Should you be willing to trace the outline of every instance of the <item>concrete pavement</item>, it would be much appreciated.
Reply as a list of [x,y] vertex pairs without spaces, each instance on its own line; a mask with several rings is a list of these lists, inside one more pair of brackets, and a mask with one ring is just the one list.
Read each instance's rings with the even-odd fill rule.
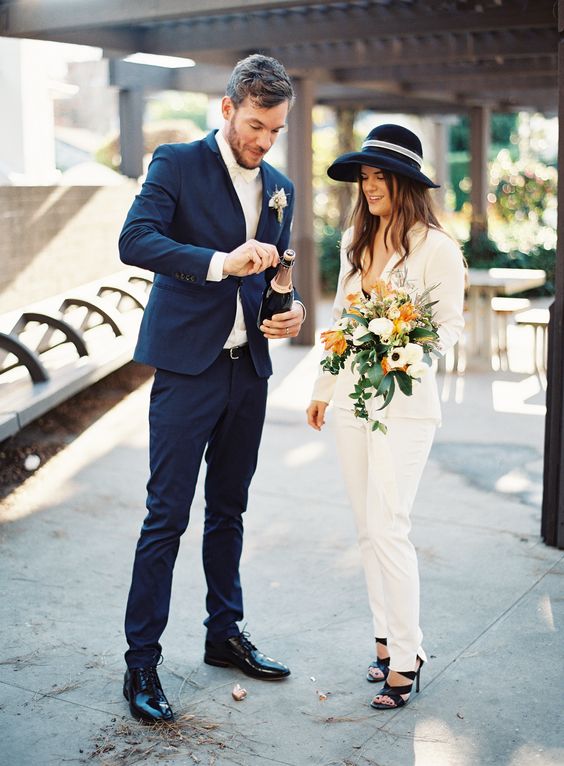
[[[543,397],[536,379],[525,371],[499,374],[481,371],[443,378],[444,417],[420,491],[414,514],[413,538],[419,553],[422,583],[422,625],[430,661],[422,670],[422,690],[402,711],[372,711],[367,705],[376,688],[363,679],[372,652],[371,623],[352,520],[338,468],[331,425],[319,435],[306,427],[304,415],[319,352],[281,344],[273,346],[275,370],[261,456],[246,518],[246,541],[242,569],[248,627],[259,648],[291,665],[292,678],[274,685],[252,680],[234,671],[203,665],[204,581],[200,557],[203,499],[200,485],[176,566],[171,618],[164,637],[163,684],[181,722],[164,732],[132,723],[121,690],[124,645],[122,622],[135,542],[144,511],[144,487],[147,476],[147,384],[133,393],[49,462],[3,503],[0,512],[1,583],[0,616],[0,762],[13,766],[53,766],[61,764],[177,764],[331,766],[553,766],[564,762],[562,707],[563,553],[540,542],[540,483],[542,479]],[[236,682],[248,689],[247,699],[235,703],[230,692]],[[526,337],[514,336],[516,350]]]

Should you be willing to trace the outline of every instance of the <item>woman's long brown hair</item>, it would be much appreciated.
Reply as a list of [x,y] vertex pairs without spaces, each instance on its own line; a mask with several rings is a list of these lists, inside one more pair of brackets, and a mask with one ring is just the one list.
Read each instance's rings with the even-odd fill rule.
[[[385,182],[389,192],[392,204],[392,213],[388,224],[384,232],[384,240],[386,244],[390,243],[396,252],[401,253],[402,257],[395,268],[404,262],[409,257],[409,242],[408,233],[415,223],[421,223],[428,228],[442,229],[434,211],[428,188],[424,185],[409,178],[382,170]],[[376,234],[381,224],[380,216],[371,215],[362,187],[362,180],[359,175],[357,200],[351,216],[351,222],[353,229],[353,237],[347,254],[352,267],[351,274],[362,271],[362,255],[366,251],[371,259]]]

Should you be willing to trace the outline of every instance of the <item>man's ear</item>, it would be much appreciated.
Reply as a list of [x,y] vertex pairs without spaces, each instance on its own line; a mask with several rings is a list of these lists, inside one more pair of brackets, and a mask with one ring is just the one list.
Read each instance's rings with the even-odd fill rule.
[[223,96],[221,103],[221,109],[222,115],[225,120],[229,121],[233,115],[235,108],[231,98],[227,96]]

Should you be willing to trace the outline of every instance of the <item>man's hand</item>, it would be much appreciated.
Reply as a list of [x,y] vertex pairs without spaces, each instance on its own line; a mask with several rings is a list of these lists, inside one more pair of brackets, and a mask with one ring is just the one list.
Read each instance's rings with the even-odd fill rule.
[[320,431],[325,422],[325,414],[328,404],[325,402],[318,400],[312,400],[306,411],[308,425],[309,425],[316,430]]
[[227,255],[224,262],[223,271],[224,276],[230,275],[242,277],[263,272],[270,267],[276,267],[280,261],[278,251],[274,245],[259,242],[252,239],[244,243]]
[[267,339],[278,339],[288,337],[296,337],[299,333],[304,317],[304,310],[302,304],[294,302],[292,309],[287,312],[273,315],[272,319],[265,319],[259,328]]

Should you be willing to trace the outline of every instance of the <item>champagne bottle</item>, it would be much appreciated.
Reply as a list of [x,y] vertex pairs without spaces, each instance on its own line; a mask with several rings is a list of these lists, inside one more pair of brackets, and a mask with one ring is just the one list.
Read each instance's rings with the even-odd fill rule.
[[269,284],[265,288],[263,294],[257,321],[257,325],[259,328],[265,319],[271,319],[273,315],[287,312],[292,308],[294,297],[294,292],[292,282],[292,270],[295,258],[295,251],[288,249],[284,253],[280,259],[276,274]]

